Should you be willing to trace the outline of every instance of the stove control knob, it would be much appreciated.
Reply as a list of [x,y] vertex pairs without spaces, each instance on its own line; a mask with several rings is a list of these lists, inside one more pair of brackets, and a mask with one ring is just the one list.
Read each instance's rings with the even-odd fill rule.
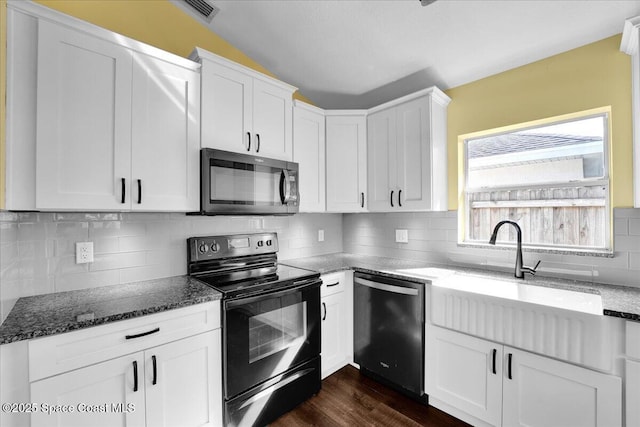
[[257,242],[257,246],[260,247],[262,247],[264,243],[264,241],[260,240]]
[[220,245],[216,242],[215,241],[211,243],[210,247],[210,251],[213,253],[214,253],[220,250]]
[[205,254],[209,249],[208,245],[206,243],[202,243],[199,247],[199,251],[201,254]]
[[272,244],[272,240],[267,240],[266,243],[267,246],[271,246]]

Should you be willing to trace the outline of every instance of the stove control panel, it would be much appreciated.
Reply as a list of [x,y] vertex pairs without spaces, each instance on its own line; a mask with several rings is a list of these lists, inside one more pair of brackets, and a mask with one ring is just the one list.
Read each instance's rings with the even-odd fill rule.
[[278,249],[277,233],[257,233],[253,234],[230,235],[220,236],[192,237],[187,239],[189,262],[194,262],[207,260],[241,256],[276,253]]

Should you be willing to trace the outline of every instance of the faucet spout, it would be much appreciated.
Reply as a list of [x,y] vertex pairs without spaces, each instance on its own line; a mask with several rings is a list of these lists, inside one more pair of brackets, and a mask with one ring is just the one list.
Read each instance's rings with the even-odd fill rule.
[[495,245],[499,229],[505,224],[509,224],[515,227],[516,231],[517,242],[515,266],[514,276],[517,278],[524,279],[524,273],[528,273],[534,275],[540,263],[539,260],[535,267],[528,267],[523,265],[522,244],[522,234],[520,226],[516,222],[508,220],[504,220],[497,223],[493,230],[493,231],[488,244]]

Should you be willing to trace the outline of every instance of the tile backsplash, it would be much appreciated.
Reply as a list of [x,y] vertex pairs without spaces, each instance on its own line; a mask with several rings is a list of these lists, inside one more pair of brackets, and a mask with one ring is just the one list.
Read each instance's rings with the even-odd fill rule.
[[[237,216],[204,217],[164,213],[26,213],[0,212],[0,321],[5,319],[18,297],[116,284],[186,274],[186,238],[195,236],[267,231],[277,231],[279,240],[279,259],[283,260],[293,258],[342,252],[342,214],[300,214],[292,216],[271,216],[267,217]],[[94,263],[75,264],[75,242],[90,241],[94,243]],[[318,242],[318,229],[324,229],[324,242]]]
[[[514,271],[515,250],[491,248],[479,248],[459,246],[457,242],[457,211],[443,212],[367,214],[345,214],[343,219],[344,241],[344,252],[419,260],[450,265],[469,266],[505,271]],[[537,274],[556,277],[603,283],[640,287],[640,209],[614,208],[614,258],[577,255],[567,255],[532,252],[524,251],[524,264],[534,266],[538,259],[542,261]],[[408,243],[395,243],[395,229],[408,229]]]
[[[471,266],[496,270],[513,271],[514,250],[463,247],[457,245],[457,212],[353,214],[300,214],[284,217],[267,216],[263,217],[233,216],[205,217],[163,213],[26,213],[0,212],[0,319],[4,320],[18,297],[101,286],[186,274],[186,238],[191,236],[266,231],[276,231],[279,238],[279,259],[283,260],[345,251],[353,253],[419,260],[450,265]],[[615,254],[613,258],[524,252],[525,265],[534,265],[538,259],[543,260],[537,274],[605,283],[640,287],[640,209],[614,209],[614,232]],[[75,242],[90,241],[94,243],[94,263],[75,264]],[[408,243],[395,243],[395,229],[408,229]],[[318,229],[324,229],[324,242],[318,242]]]

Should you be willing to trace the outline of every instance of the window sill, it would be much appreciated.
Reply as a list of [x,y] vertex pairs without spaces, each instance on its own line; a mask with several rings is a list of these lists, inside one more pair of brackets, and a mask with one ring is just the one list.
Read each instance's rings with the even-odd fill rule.
[[[612,250],[604,249],[592,249],[570,248],[558,248],[524,245],[522,247],[523,252],[528,252],[543,253],[565,255],[589,256],[609,258],[614,258],[614,253]],[[458,242],[458,247],[474,248],[481,249],[512,250],[516,249],[516,244],[501,244],[491,245],[487,243],[477,242]]]

